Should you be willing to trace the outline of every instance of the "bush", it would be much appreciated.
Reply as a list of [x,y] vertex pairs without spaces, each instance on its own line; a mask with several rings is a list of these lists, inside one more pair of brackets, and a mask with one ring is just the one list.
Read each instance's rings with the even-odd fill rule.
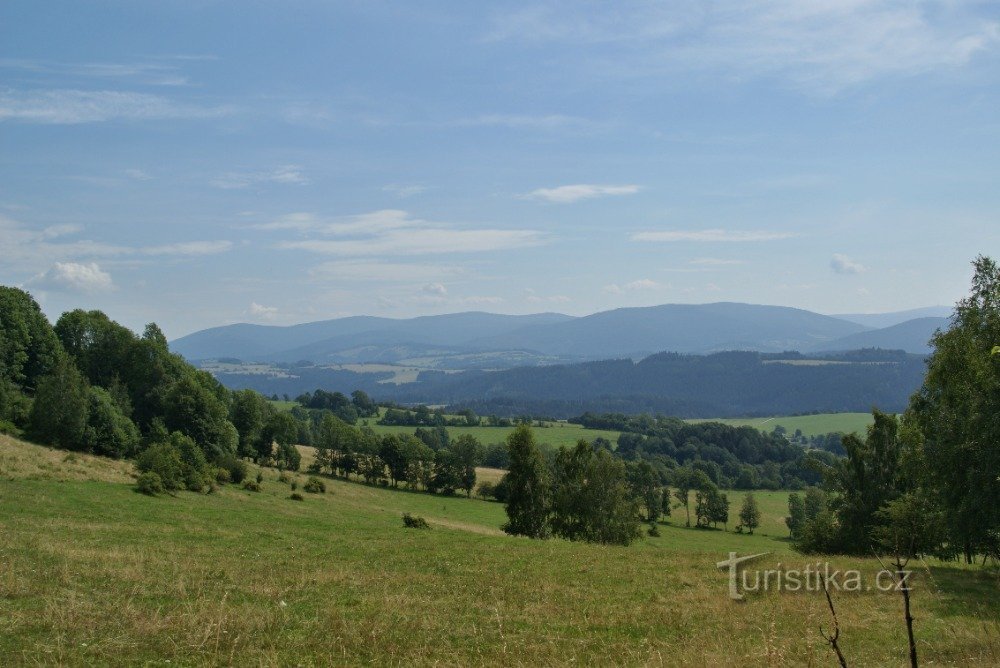
[[657,526],[655,523],[649,525],[648,532],[647,532],[649,536],[654,537],[658,537],[661,535]]
[[278,481],[285,484],[290,484],[292,481],[291,475],[283,471],[278,475]]
[[303,490],[308,493],[326,493],[326,487],[324,482],[318,478],[311,476],[303,486]]
[[248,491],[255,492],[260,492],[261,490],[260,484],[254,480],[246,479],[242,484],[242,488]]
[[136,488],[141,493],[153,496],[164,492],[164,487],[160,476],[154,472],[150,471],[141,474],[137,479]]
[[192,469],[188,471],[185,477],[185,488],[190,491],[195,492],[201,492],[205,487],[206,483],[204,475],[200,471]]
[[424,518],[419,516],[414,516],[409,513],[405,513],[403,516],[404,527],[408,528],[423,529],[429,529],[430,527]]
[[140,473],[154,473],[160,478],[163,488],[168,491],[175,491],[181,488],[184,482],[184,466],[181,460],[180,452],[169,443],[162,443],[150,447],[141,453],[136,460],[136,466]]
[[491,498],[495,499],[496,495],[496,487],[493,483],[484,481],[478,484],[476,491],[477,496],[484,498]]
[[[248,472],[248,468],[246,462],[232,454],[225,454],[218,458],[215,463],[221,469],[227,471],[229,478],[226,482],[230,481],[236,484],[240,484],[247,478]],[[225,482],[220,479],[219,482]]]
[[294,492],[290,495],[289,500],[299,501],[303,501],[304,497],[300,494],[296,492]]
[[231,478],[230,473],[227,469],[219,467],[215,471],[215,481],[219,484],[226,484],[231,482]]
[[256,477],[256,482],[259,484],[263,483],[264,477],[263,472],[259,470],[258,471]]

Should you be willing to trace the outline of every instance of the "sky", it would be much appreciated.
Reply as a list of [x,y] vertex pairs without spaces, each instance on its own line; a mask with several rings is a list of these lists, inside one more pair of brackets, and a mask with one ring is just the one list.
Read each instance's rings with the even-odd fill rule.
[[362,314],[401,317],[472,310],[511,313],[554,311],[580,315],[623,306],[734,301],[794,306],[824,313],[881,312],[952,303],[967,293],[973,258],[1000,252],[1000,2],[829,0],[618,2],[227,2],[183,0],[168,3],[5,0],[0,5],[0,283],[29,289],[52,320],[68,308],[98,308],[134,330],[155,320],[170,338],[232,322],[287,324]]

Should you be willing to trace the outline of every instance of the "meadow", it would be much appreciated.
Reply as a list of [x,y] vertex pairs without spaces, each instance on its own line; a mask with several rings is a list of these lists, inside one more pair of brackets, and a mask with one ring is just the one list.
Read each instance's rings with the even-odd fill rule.
[[[727,598],[727,576],[714,565],[730,553],[769,552],[757,562],[762,568],[791,568],[816,561],[791,551],[780,523],[785,493],[757,493],[766,519],[755,536],[686,528],[677,509],[657,538],[644,538],[628,548],[505,537],[503,506],[483,500],[434,496],[327,479],[327,493],[293,502],[275,470],[264,469],[263,492],[254,493],[227,486],[207,496],[189,493],[153,498],[134,493],[128,464],[43,448],[0,435],[0,653],[6,665],[146,664],[151,665],[550,665],[572,663],[611,665],[836,665],[817,628],[831,624],[824,598],[817,592],[749,594],[743,603]],[[996,571],[931,562],[919,564],[913,597],[920,659],[926,664],[987,666],[1000,664],[1000,586]],[[905,661],[905,634],[898,595],[864,591],[835,594],[843,649],[852,665],[902,665]],[[831,566],[877,572],[875,560],[835,557]],[[405,511],[426,517],[431,530],[404,529],[400,517]]]

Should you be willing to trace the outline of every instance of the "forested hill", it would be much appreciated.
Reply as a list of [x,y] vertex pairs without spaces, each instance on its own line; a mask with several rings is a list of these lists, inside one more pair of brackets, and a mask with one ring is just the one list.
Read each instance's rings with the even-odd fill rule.
[[788,414],[815,412],[867,412],[874,405],[891,412],[901,411],[924,377],[924,357],[895,351],[868,350],[821,356],[805,356],[798,353],[768,354],[749,352],[729,352],[703,356],[663,353],[635,362],[627,359],[538,367],[524,367],[494,372],[472,371],[455,374],[432,371],[421,372],[414,382],[397,385],[385,382],[392,374],[355,372],[312,365],[285,365],[271,373],[238,366],[215,376],[230,388],[249,387],[268,394],[298,394],[318,388],[347,392],[361,388],[380,400],[472,407],[478,414],[573,416],[585,411],[637,413],[648,412],[690,417],[715,417]]

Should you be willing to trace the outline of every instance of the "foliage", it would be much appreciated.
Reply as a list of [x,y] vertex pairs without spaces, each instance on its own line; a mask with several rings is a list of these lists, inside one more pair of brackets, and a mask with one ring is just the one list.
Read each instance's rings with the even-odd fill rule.
[[507,489],[506,512],[509,520],[503,527],[508,534],[527,536],[533,538],[544,538],[549,534],[548,517],[550,506],[549,473],[548,468],[536,444],[530,427],[519,425],[508,437],[507,442],[510,464],[509,470],[504,479]]
[[87,383],[70,359],[60,356],[49,373],[39,379],[38,387],[29,418],[29,434],[39,442],[70,450],[85,450],[87,445],[85,440],[87,424],[89,397]]
[[322,480],[314,476],[310,476],[302,488],[307,493],[321,494],[326,492],[326,485]]
[[154,496],[164,492],[164,488],[163,483],[159,475],[153,471],[148,471],[139,475],[137,479],[136,486],[137,491],[147,495]]
[[35,389],[40,378],[50,373],[62,354],[62,350],[54,331],[35,300],[26,292],[17,288],[0,286],[0,384],[6,383],[31,390]]
[[426,520],[422,517],[412,515],[408,512],[403,514],[403,519],[404,527],[418,529],[429,529],[430,527]]
[[747,493],[744,499],[739,515],[741,525],[752,535],[754,530],[760,525],[761,513],[758,505],[752,493]]
[[92,386],[89,390],[89,400],[87,420],[83,438],[88,450],[96,454],[118,458],[134,455],[140,440],[140,435],[137,427],[122,411],[109,392],[102,387]]

